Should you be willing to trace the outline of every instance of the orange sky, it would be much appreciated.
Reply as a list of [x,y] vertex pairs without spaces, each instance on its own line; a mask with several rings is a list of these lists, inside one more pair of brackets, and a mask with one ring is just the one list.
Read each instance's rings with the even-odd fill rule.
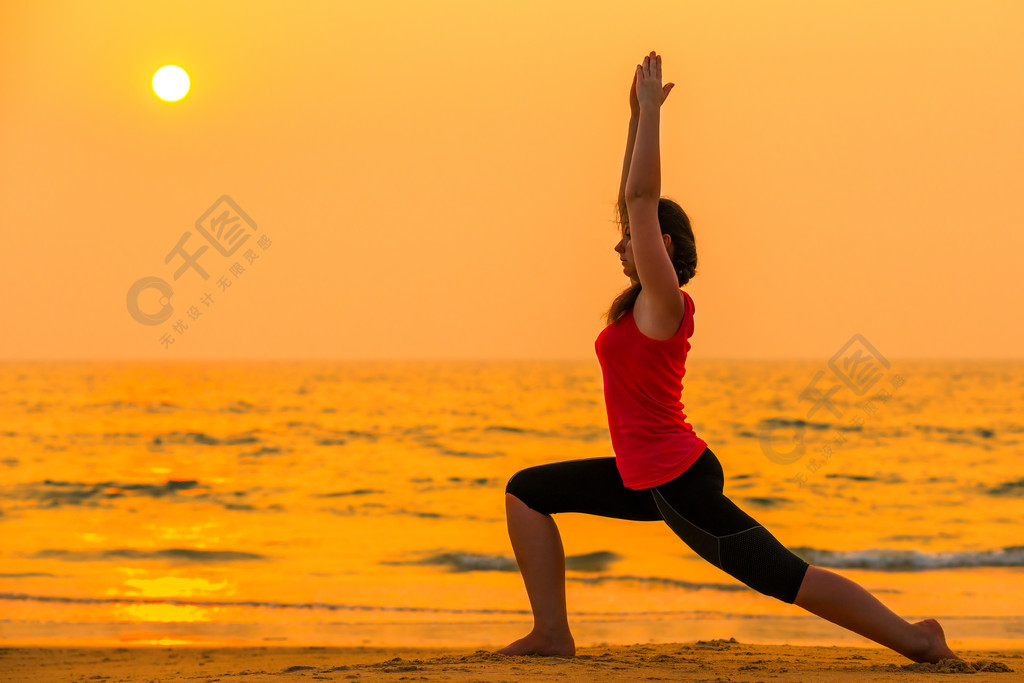
[[[889,358],[1021,357],[1024,290],[1017,265],[1024,254],[1024,2],[10,2],[0,5],[0,287],[6,295],[0,360],[113,358],[592,358],[604,310],[628,281],[612,248],[618,238],[612,219],[628,122],[628,90],[635,66],[650,49],[663,55],[664,81],[676,83],[661,113],[662,194],[678,201],[694,221],[698,275],[687,287],[697,303],[693,356],[706,358],[828,358],[856,332]],[[175,315],[166,324],[144,327],[126,312],[129,286],[147,275],[171,281],[179,261],[163,260],[187,230],[192,252],[204,243],[194,223],[224,193],[233,198],[271,244],[203,260],[211,279],[204,282],[193,269],[175,283]],[[150,77],[162,64],[178,64],[190,73],[193,89],[182,103],[161,103],[151,91]]]

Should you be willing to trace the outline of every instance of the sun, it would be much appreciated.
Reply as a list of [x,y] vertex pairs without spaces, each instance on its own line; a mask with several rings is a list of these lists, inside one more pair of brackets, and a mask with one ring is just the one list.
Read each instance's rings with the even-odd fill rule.
[[152,79],[152,87],[157,96],[163,100],[171,102],[180,100],[189,92],[190,82],[188,75],[182,68],[175,65],[166,65],[157,70]]

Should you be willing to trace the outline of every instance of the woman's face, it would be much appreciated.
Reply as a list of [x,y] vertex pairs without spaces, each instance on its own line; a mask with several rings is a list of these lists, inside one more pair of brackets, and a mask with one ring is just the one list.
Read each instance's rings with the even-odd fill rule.
[[615,251],[619,254],[621,265],[625,274],[629,277],[634,285],[638,281],[634,263],[630,239],[629,229],[627,227],[621,239],[615,246]]
[[[629,277],[633,285],[639,284],[639,280],[636,270],[631,246],[629,229],[627,227],[621,239],[615,246],[615,251],[619,254],[624,273]],[[666,233],[662,233],[662,238],[666,243],[666,250],[671,257],[673,253],[671,246],[671,238]]]

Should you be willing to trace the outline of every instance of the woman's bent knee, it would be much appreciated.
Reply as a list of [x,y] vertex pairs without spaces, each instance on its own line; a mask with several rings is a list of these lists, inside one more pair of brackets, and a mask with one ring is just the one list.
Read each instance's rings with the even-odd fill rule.
[[522,488],[521,485],[521,479],[522,469],[511,476],[506,484],[505,491],[506,494],[511,494],[521,499],[520,493]]
[[543,514],[550,514],[543,507],[540,501],[541,497],[535,481],[534,472],[535,468],[527,468],[517,472],[508,480],[505,490],[505,494],[510,494],[532,509]]

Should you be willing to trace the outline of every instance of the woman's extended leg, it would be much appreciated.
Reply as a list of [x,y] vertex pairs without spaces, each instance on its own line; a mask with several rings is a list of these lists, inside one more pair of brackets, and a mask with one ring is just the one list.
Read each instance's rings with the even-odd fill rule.
[[810,612],[890,648],[916,662],[936,662],[942,659],[961,659],[947,646],[942,628],[935,619],[927,619],[913,624],[898,616],[862,587],[851,580],[828,570],[813,565],[808,568],[794,603]]
[[512,476],[506,488],[506,508],[509,537],[527,590],[534,618],[534,629],[526,636],[497,651],[502,654],[515,655],[533,654],[571,656],[575,655],[575,646],[568,624],[565,591],[565,556],[558,529],[551,515],[560,512],[576,512],[641,521],[661,521],[661,515],[647,492],[628,489],[623,485],[613,457],[558,462],[524,469]]
[[666,522],[699,555],[755,590],[799,607],[888,647],[916,662],[934,662],[944,658],[958,658],[946,645],[942,629],[933,618],[913,624],[899,617],[858,584],[833,572],[810,565],[783,546],[770,532],[722,494],[724,478],[719,460],[708,448],[689,469],[674,480],[650,490]]

